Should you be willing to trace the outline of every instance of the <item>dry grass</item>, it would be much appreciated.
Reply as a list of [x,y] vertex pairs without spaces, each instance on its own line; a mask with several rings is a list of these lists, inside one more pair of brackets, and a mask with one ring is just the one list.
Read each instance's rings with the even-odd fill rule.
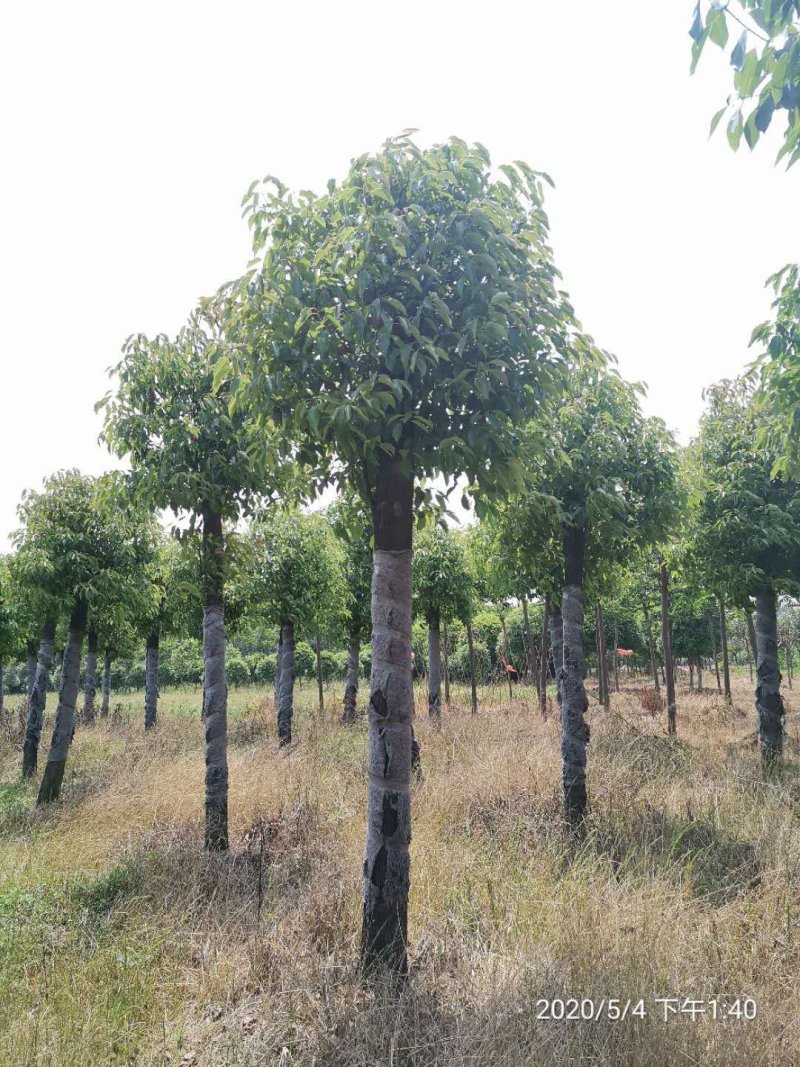
[[[356,972],[364,818],[365,725],[341,728],[333,693],[325,715],[313,712],[314,689],[302,690],[296,745],[280,753],[273,742],[271,704],[232,692],[230,766],[233,851],[226,857],[207,857],[201,851],[203,756],[196,694],[166,694],[157,733],[142,736],[138,697],[123,700],[118,724],[78,731],[62,804],[47,812],[32,811],[33,788],[17,781],[18,752],[6,741],[0,771],[0,1064],[360,1065],[699,1064],[786,1064],[798,1062],[800,1019],[794,997],[800,970],[800,784],[794,739],[784,772],[765,783],[751,739],[755,719],[747,680],[739,679],[732,709],[713,693],[679,692],[679,740],[671,741],[636,687],[614,696],[611,716],[593,704],[589,772],[591,812],[585,841],[574,843],[561,823],[557,723],[539,719],[532,693],[520,686],[513,703],[497,687],[493,707],[472,718],[460,690],[440,732],[428,727],[420,694],[417,732],[423,747],[424,777],[415,787],[410,949],[413,976],[401,993],[360,983]],[[589,1022],[536,1020],[540,997],[645,998],[648,1018]],[[662,1019],[655,997],[708,998],[717,992],[752,997],[759,1003],[755,1021]],[[798,716],[790,694],[789,736],[797,738]]]

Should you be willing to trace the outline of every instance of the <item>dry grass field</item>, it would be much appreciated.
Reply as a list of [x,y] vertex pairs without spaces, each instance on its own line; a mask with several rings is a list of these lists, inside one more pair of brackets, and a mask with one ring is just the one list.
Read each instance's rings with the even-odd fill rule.
[[[34,810],[35,787],[19,781],[17,744],[9,735],[0,752],[0,1064],[15,1065],[353,1065],[703,1064],[787,1064],[800,1062],[800,777],[798,773],[799,702],[789,693],[787,766],[775,780],[763,781],[753,740],[754,714],[749,678],[736,678],[733,709],[714,692],[679,691],[678,740],[666,738],[664,716],[652,717],[635,687],[614,695],[611,715],[592,702],[589,776],[591,813],[584,841],[572,841],[561,823],[557,721],[539,719],[530,690],[520,686],[511,705],[506,691],[473,717],[460,690],[438,733],[428,725],[419,693],[417,731],[422,747],[424,777],[414,785],[410,940],[412,976],[401,993],[360,983],[356,970],[360,912],[360,879],[365,813],[365,724],[342,728],[335,692],[320,716],[312,686],[300,690],[295,745],[279,753],[273,739],[271,694],[231,691],[230,747],[232,851],[213,858],[202,853],[203,755],[198,692],[165,693],[157,732],[143,736],[140,694],[121,697],[117,722],[78,729],[61,802],[49,811]],[[594,998],[594,1020],[537,1019],[542,998]],[[707,1013],[665,1015],[657,998],[704,1001]],[[757,1002],[755,1020],[720,1017],[737,996]],[[645,1003],[638,1014],[614,1021],[602,998]],[[710,1018],[710,999],[729,997]]]

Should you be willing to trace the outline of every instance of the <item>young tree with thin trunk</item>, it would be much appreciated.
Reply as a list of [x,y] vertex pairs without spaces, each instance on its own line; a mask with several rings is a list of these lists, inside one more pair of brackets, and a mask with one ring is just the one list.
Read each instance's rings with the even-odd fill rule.
[[514,428],[553,385],[561,362],[557,354],[569,315],[556,286],[542,203],[541,177],[522,163],[504,168],[496,179],[485,149],[456,140],[422,151],[405,137],[388,142],[381,153],[356,159],[343,183],[330,182],[326,195],[291,198],[279,183],[251,189],[245,201],[262,266],[250,281],[252,330],[261,340],[255,358],[242,367],[243,392],[298,440],[298,457],[317,465],[323,476],[354,484],[372,510],[374,541],[368,826],[365,854],[362,956],[367,969],[381,961],[400,973],[406,972],[412,740],[411,601],[411,552],[415,513],[432,495],[423,480],[434,473],[481,482],[484,493],[506,493],[520,481]]
[[554,654],[559,657],[558,642],[562,642],[562,659],[555,660],[561,703],[562,781],[567,819],[578,830],[587,810],[586,749],[589,738],[582,631],[587,580],[601,589],[605,571],[626,553],[653,543],[665,534],[673,518],[677,494],[677,473],[674,442],[661,421],[642,417],[636,387],[625,382],[614,372],[604,368],[602,358],[586,343],[570,378],[570,391],[544,430],[533,428],[534,443],[542,436],[550,445],[544,460],[535,448],[527,462],[530,478],[529,492],[538,495],[547,512],[547,525],[540,525],[539,531],[561,545],[563,566],[560,618],[554,617],[552,629]]
[[267,622],[281,629],[281,655],[277,721],[278,742],[282,747],[291,743],[294,709],[294,659],[296,638],[304,633],[316,635],[320,628],[339,630],[345,614],[344,558],[341,547],[328,522],[320,514],[305,514],[298,509],[287,511],[268,511],[256,517],[249,535],[252,572],[254,611]]
[[416,540],[412,570],[415,611],[425,619],[428,627],[428,710],[431,720],[437,725],[441,725],[441,691],[442,669],[441,646],[441,622],[450,619],[463,619],[469,614],[472,601],[472,583],[466,556],[461,541],[455,533],[434,524],[422,530]]
[[345,490],[326,514],[339,541],[344,556],[345,616],[344,628],[347,636],[348,654],[342,721],[346,724],[356,721],[359,682],[361,671],[360,659],[362,643],[370,638],[371,622],[372,539],[371,518],[361,498],[354,492]]
[[777,652],[777,597],[783,593],[796,594],[800,585],[800,485],[776,471],[776,454],[768,449],[753,446],[763,417],[753,400],[754,384],[748,380],[723,381],[706,391],[707,408],[701,419],[700,431],[690,450],[694,473],[693,549],[698,559],[713,560],[719,589],[725,591],[731,603],[745,604],[755,597],[756,675],[756,704],[761,752],[765,769],[769,769],[782,758],[784,709],[780,689],[781,678]]
[[28,716],[23,759],[25,773],[31,773],[36,764],[54,617],[65,612],[69,619],[58,704],[48,760],[40,785],[38,804],[58,800],[75,725],[75,711],[79,685],[81,653],[90,612],[114,596],[124,597],[130,588],[130,576],[139,569],[143,555],[140,515],[132,505],[125,481],[118,475],[105,475],[100,480],[84,477],[74,470],[50,477],[41,493],[26,493],[18,511],[23,526],[16,535],[18,571],[32,587],[38,590],[49,607],[40,647],[40,662]]
[[205,845],[210,851],[228,848],[227,689],[225,674],[225,629],[226,525],[251,509],[257,496],[273,488],[266,428],[258,428],[244,412],[233,405],[228,384],[220,370],[231,306],[228,294],[220,293],[214,301],[205,302],[173,341],[163,334],[151,339],[137,334],[124,345],[123,358],[114,371],[119,381],[117,391],[102,402],[106,409],[105,438],[114,453],[131,458],[135,490],[145,503],[187,516],[191,530],[201,529],[200,582],[203,594],[204,714],[206,761],[205,792]]

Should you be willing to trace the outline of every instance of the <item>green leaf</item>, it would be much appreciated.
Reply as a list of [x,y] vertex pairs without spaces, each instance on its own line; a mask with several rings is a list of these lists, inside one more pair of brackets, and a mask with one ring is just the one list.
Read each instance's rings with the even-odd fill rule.
[[747,38],[747,32],[745,29],[741,35],[731,54],[730,61],[731,65],[737,70],[741,70],[744,64],[745,58]]
[[715,131],[719,123],[727,110],[727,106],[722,108],[713,116],[710,127],[709,137],[711,137]]

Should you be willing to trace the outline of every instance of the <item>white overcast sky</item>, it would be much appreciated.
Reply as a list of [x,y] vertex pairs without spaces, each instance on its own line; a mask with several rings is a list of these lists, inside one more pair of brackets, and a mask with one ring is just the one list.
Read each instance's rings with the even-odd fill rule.
[[141,1],[126,5],[75,1],[7,4],[0,19],[0,92],[2,101],[0,193],[0,551],[14,526],[20,493],[60,467],[98,473],[112,464],[97,439],[101,423],[92,406],[108,387],[107,371],[130,332],[175,332],[198,298],[242,271],[249,255],[248,235],[238,204],[250,180],[271,172],[293,186],[318,189],[345,172],[349,160],[407,127],[418,127],[420,144],[455,135],[486,144],[496,164],[518,158],[550,173],[557,184],[547,200],[555,256],[583,326],[619,358],[622,374],[649,383],[646,411],[660,415],[686,441],[696,428],[704,385],[744,368],[751,328],[769,314],[765,277],[800,254],[799,167],[793,173],[774,167],[775,141],[730,153],[722,130],[709,142],[709,120],[731,90],[727,59],[711,46],[695,77],[689,77],[691,1],[499,0],[482,6],[436,0],[390,4],[346,1],[319,3]]

